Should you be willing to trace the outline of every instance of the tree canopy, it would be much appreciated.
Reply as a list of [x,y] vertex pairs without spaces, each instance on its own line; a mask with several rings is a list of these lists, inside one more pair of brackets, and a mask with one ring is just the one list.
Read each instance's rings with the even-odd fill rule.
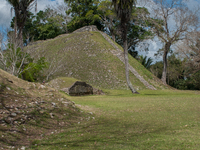
[[[34,4],[36,9],[37,7],[37,1],[35,0],[6,0],[12,5],[11,12],[14,8],[15,17],[14,26],[15,24],[14,30],[15,28],[15,37],[16,39],[19,38],[21,42],[20,41],[20,46],[22,49],[23,43],[23,29],[27,19],[29,12],[30,8],[31,10]],[[17,35],[18,32],[18,37]]]
[[68,30],[69,31],[71,32],[84,26],[91,25],[96,25],[99,30],[101,30],[103,26],[101,24],[100,19],[97,8],[98,8],[98,0],[66,0],[64,1],[68,4],[69,8],[70,9],[65,12],[72,17],[71,21],[69,22],[67,26]]
[[[163,69],[162,76],[161,80],[162,80],[165,85],[166,83],[167,61],[167,57],[171,47],[173,44],[185,38],[185,34],[191,30],[196,28],[196,27],[199,23],[198,15],[198,11],[189,10],[187,6],[185,5],[184,0],[170,0],[172,1],[164,0],[156,0],[154,4],[158,5],[156,6],[158,7],[152,7],[152,12],[153,10],[152,16],[147,19],[148,24],[151,24],[152,28],[151,27],[152,30],[163,43]],[[170,24],[171,20],[175,22],[175,27],[171,26]]]
[[[67,33],[67,24],[64,19],[62,14],[60,14],[56,11],[50,8],[48,8],[44,10],[46,11],[39,11],[35,16],[33,13],[29,12],[28,17],[23,29],[23,39],[26,46],[30,41],[45,40],[47,39],[54,38],[59,35],[62,34]],[[14,28],[14,17],[11,23],[11,27]]]

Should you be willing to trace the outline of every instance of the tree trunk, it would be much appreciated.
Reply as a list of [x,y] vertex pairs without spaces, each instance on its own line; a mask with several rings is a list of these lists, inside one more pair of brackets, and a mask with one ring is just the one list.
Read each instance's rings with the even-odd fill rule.
[[114,30],[111,28],[109,28],[112,38],[112,39],[115,43],[115,37]]
[[133,87],[130,81],[129,76],[129,69],[128,56],[127,41],[127,30],[126,25],[122,25],[122,33],[123,31],[122,36],[123,40],[124,52],[125,69],[126,79],[128,86],[132,93],[137,94],[139,94]]
[[161,79],[164,84],[168,84],[166,82],[167,68],[167,56],[171,45],[172,44],[168,42],[168,43],[165,44],[164,52],[163,57],[163,67],[162,78]]
[[13,40],[15,47],[17,44],[17,36],[18,38],[17,31],[17,20],[15,15],[14,26],[14,42]]
[[14,34],[16,40],[17,38],[17,20],[15,16],[14,25]]
[[19,39],[20,47],[22,50],[23,46],[23,29],[24,28],[20,27],[19,32]]
[[115,43],[115,35],[116,34],[112,33],[112,39]]

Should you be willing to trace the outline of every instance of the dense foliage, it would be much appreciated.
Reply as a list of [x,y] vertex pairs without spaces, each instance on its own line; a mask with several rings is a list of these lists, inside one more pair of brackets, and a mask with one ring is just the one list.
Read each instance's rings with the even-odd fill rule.
[[67,24],[68,31],[72,32],[75,30],[80,28],[84,26],[91,25],[96,25],[99,30],[102,30],[103,27],[100,21],[100,18],[98,12],[98,0],[65,0],[65,1],[68,5],[70,8],[66,13],[72,17],[71,21]]
[[2,52],[4,53],[0,53],[2,56],[3,54],[4,59],[1,59],[0,64],[0,68],[10,73],[23,79],[31,82],[38,81],[39,78],[42,79],[42,72],[44,68],[48,67],[48,65],[44,57],[39,58],[37,61],[34,61],[33,57],[32,59],[30,55],[24,51],[19,47],[16,47],[14,44],[10,43],[9,42],[7,49]]
[[18,76],[27,81],[28,81],[32,82],[37,81],[44,79],[45,76],[43,75],[42,74],[43,69],[48,67],[48,63],[46,62],[44,57],[41,57],[40,59],[35,62],[34,63],[33,59],[29,58],[29,61],[26,65],[25,63],[22,73]]
[[[173,55],[168,56],[168,60],[167,79],[167,84],[175,88],[183,90],[200,90],[200,71],[198,71],[194,73],[191,72],[191,67],[188,65],[187,64],[188,60],[187,59],[183,59],[177,58],[175,54],[171,54]],[[163,77],[162,76],[163,63],[162,61],[158,61],[150,67],[150,71],[156,76],[159,78]]]
[[7,0],[8,3],[12,6],[11,9],[11,13],[13,9],[15,14],[14,25],[14,33],[15,39],[19,39],[20,41],[20,46],[22,49],[23,45],[23,29],[28,17],[29,12],[33,7],[35,4],[35,10],[37,10],[37,0]]
[[[25,45],[26,45],[31,41],[44,40],[48,39],[53,38],[59,35],[67,32],[66,22],[64,22],[64,19],[62,15],[52,9],[48,8],[44,11],[40,11],[35,15],[32,14],[34,13],[29,12],[28,18],[23,29],[23,37]],[[11,27],[14,28],[14,17],[11,23]]]

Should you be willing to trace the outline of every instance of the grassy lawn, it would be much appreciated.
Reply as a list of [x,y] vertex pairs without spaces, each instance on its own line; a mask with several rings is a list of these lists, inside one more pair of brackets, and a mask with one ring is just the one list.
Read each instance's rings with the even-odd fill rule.
[[156,91],[139,91],[141,95],[132,95],[129,91],[105,90],[106,95],[102,96],[66,97],[75,102],[86,114],[90,113],[91,115],[87,119],[81,120],[77,124],[65,129],[64,132],[57,134],[53,134],[41,141],[34,141],[32,144],[32,149],[111,149],[120,149],[139,150],[156,149],[164,150],[166,149],[171,150],[200,149],[200,93],[193,91],[170,91],[166,90]]

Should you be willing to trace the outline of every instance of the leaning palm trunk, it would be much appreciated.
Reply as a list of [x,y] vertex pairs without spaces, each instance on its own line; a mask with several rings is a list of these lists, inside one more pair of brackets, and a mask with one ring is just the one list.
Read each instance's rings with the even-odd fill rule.
[[[20,27],[19,32],[19,36],[20,44],[20,48],[23,49],[23,28],[22,27],[24,26]],[[23,50],[22,49],[22,51],[23,51]]]
[[124,55],[125,67],[125,71],[127,84],[130,89],[132,92],[133,93],[138,94],[138,93],[133,87],[130,81],[129,76],[129,68],[128,57],[127,40],[127,30],[128,26],[132,13],[132,8],[135,1],[136,0],[112,0],[112,2],[113,4],[117,15],[120,20],[121,26],[122,35],[124,50]]
[[125,24],[123,24],[121,28],[122,28],[122,36],[123,40],[124,54],[125,68],[125,72],[127,84],[132,93],[139,94],[133,87],[130,81],[129,76],[129,68],[128,55],[127,40],[127,25]]
[[15,42],[17,38],[17,20],[15,16],[14,25],[14,30]]

